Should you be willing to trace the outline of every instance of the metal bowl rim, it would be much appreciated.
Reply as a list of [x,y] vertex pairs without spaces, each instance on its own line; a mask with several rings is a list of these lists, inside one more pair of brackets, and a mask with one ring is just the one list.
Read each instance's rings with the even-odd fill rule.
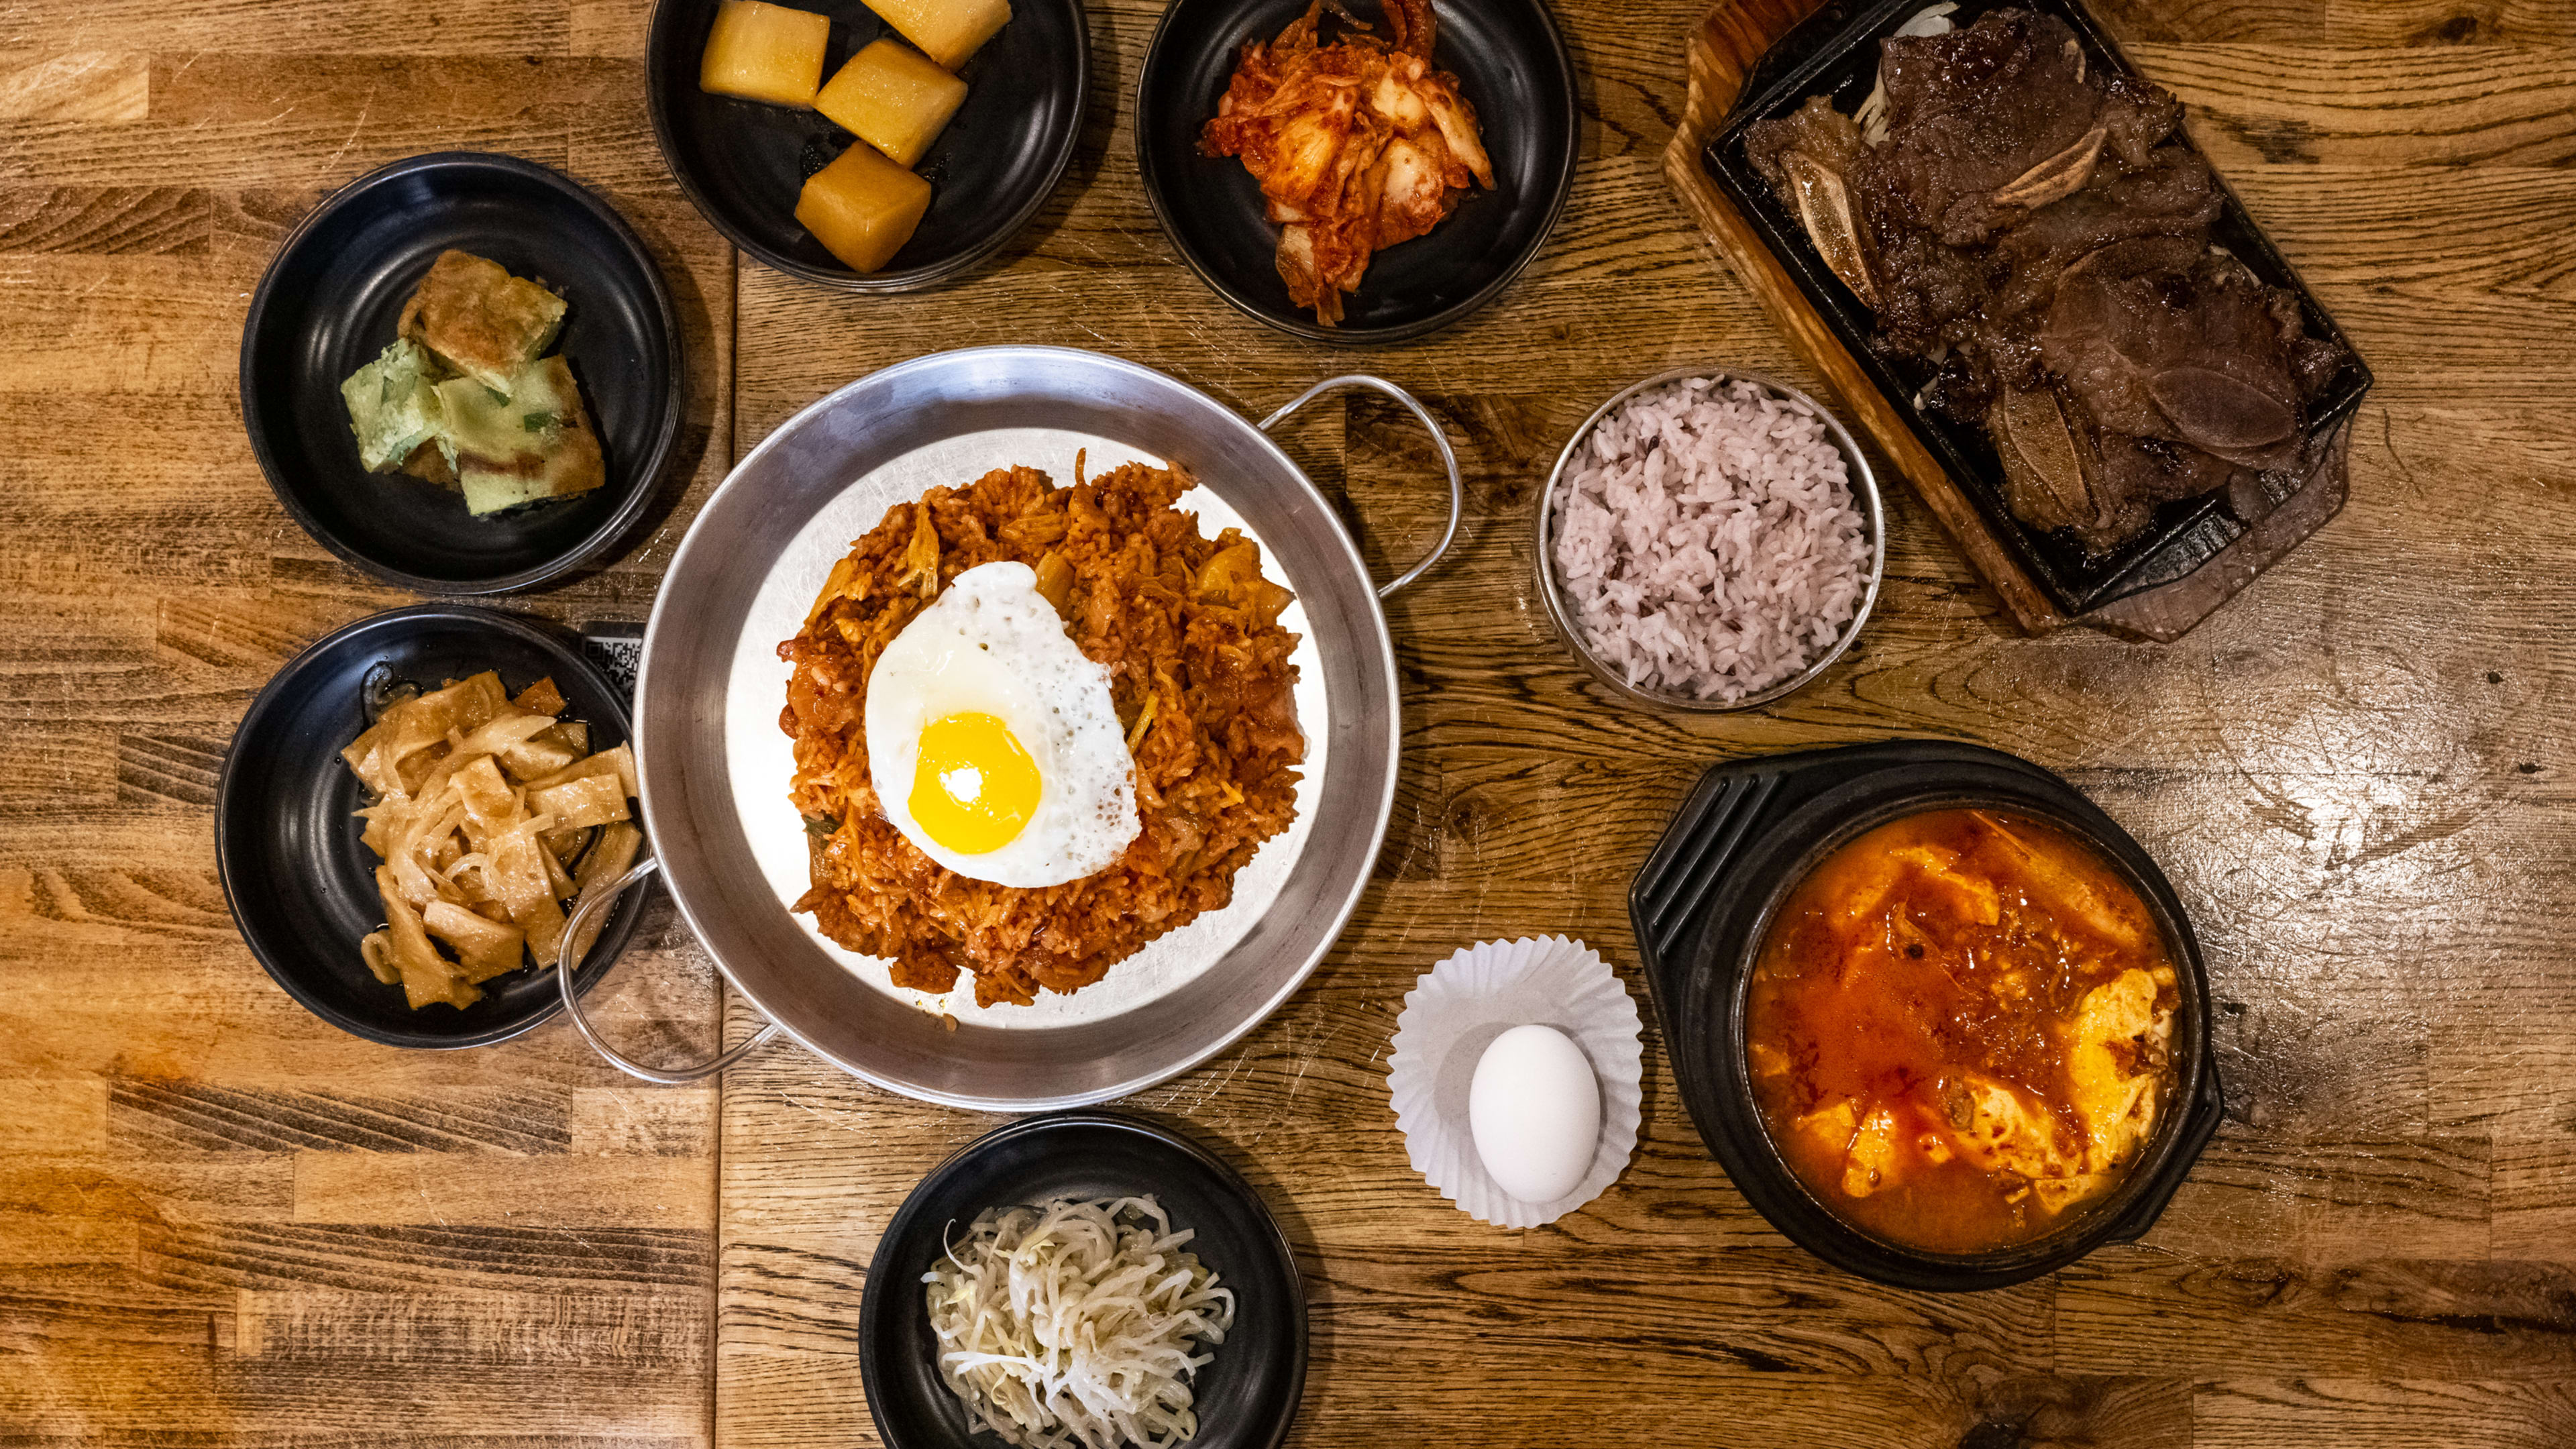
[[[1815,681],[1851,648],[1871,615],[1884,578],[1886,541],[1884,502],[1872,467],[1841,419],[1806,392],[1763,373],[1729,366],[1685,365],[1647,377],[1613,394],[1572,431],[1537,498],[1533,519],[1535,569],[1542,602],[1561,641],[1594,676],[1626,699],[1646,706],[1696,713],[1728,713],[1754,708],[1777,701]],[[1590,650],[1572,619],[1554,571],[1550,541],[1552,505],[1574,453],[1608,413],[1635,395],[1654,387],[1694,379],[1747,381],[1808,408],[1826,426],[1846,462],[1854,495],[1871,533],[1871,558],[1866,586],[1855,614],[1833,646],[1796,676],[1733,701],[1703,700],[1634,687]]]

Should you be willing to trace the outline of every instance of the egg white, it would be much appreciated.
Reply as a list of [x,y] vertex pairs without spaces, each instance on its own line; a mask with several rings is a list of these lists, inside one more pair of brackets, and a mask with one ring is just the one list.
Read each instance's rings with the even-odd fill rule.
[[[880,653],[870,677],[863,716],[870,771],[885,819],[936,863],[963,876],[1021,889],[1051,886],[1093,875],[1114,862],[1140,832],[1131,758],[1115,711],[1108,669],[1088,659],[1064,632],[1062,619],[1035,587],[1034,570],[1017,562],[997,562],[966,570]],[[930,837],[908,808],[918,766],[920,734],[929,722],[960,712],[983,712],[1000,718],[1035,762],[1043,785],[1036,810],[1019,834],[992,852],[962,855]]]

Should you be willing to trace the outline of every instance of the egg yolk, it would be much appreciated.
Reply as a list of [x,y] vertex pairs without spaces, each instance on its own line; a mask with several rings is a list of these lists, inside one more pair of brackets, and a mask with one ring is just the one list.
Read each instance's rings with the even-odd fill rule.
[[1001,719],[988,713],[962,712],[933,719],[920,731],[917,769],[908,805],[919,828],[945,848],[968,856],[992,852],[1014,839],[1033,817],[1042,793],[1042,777],[1034,760]]

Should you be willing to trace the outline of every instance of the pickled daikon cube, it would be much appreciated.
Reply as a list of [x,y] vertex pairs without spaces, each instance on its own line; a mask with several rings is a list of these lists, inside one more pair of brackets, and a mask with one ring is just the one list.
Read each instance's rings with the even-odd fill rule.
[[884,157],[869,144],[854,144],[804,183],[794,217],[835,256],[861,274],[881,269],[912,235],[926,211],[931,197],[930,183]]
[[820,85],[830,27],[828,16],[752,0],[722,0],[702,56],[701,89],[707,92],[791,107],[811,108]]
[[813,105],[824,116],[874,146],[901,167],[915,166],[968,94],[966,84],[909,47],[891,39],[879,39],[850,59],[821,90]]
[[1008,0],[865,0],[870,8],[941,66],[953,72],[1012,18]]

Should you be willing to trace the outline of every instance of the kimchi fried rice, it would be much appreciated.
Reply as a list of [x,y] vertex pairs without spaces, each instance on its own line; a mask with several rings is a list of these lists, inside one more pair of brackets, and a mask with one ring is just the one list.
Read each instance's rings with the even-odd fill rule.
[[[897,505],[835,565],[801,631],[778,650],[793,669],[780,725],[794,741],[793,799],[810,830],[812,888],[796,903],[827,937],[854,951],[889,959],[896,986],[944,994],[962,969],[974,973],[977,1004],[1032,1003],[1039,988],[1068,993],[1091,983],[1151,940],[1231,901],[1234,877],[1262,842],[1290,825],[1303,745],[1292,700],[1294,636],[1277,622],[1293,595],[1261,576],[1259,546],[1230,528],[1210,542],[1173,502],[1192,485],[1187,471],[1130,464],[1085,482],[1077,459],[1075,487],[1057,489],[1043,472],[1021,466],[992,472],[963,489],[933,488],[917,503]],[[864,722],[868,678],[882,651],[960,572],[1000,560],[1028,564],[1082,654],[1109,670],[1113,700],[1131,752],[1141,831],[1120,858],[1103,872],[1053,887],[1021,889],[963,877],[936,864],[883,818],[869,771]]]

